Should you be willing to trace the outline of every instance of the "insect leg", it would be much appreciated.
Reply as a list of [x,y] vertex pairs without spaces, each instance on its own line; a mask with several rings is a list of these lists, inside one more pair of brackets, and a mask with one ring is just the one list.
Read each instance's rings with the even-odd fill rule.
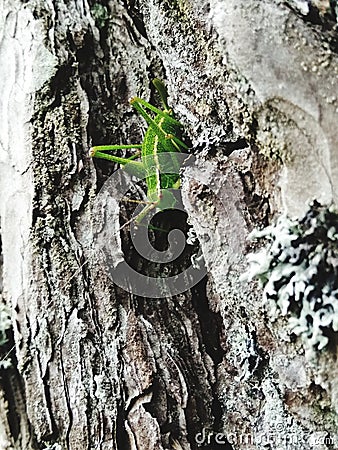
[[[141,102],[136,101],[132,104],[134,107],[146,121],[149,126],[153,128],[157,135],[161,143],[166,150],[166,151],[171,152],[180,151],[180,149],[175,141],[175,140],[181,142],[178,138],[175,137],[171,134],[166,133],[155,121],[152,117],[150,117],[143,107],[143,101]],[[182,143],[184,148],[188,148]],[[169,115],[165,117],[170,117]],[[170,140],[170,145],[169,143]]]
[[141,223],[143,219],[148,213],[149,212],[153,209],[157,207],[158,202],[153,202],[144,207],[144,209],[134,218],[136,223],[139,224]]
[[148,204],[153,204],[153,202],[140,200],[132,199],[131,199],[127,197],[122,197],[121,201],[134,203],[141,204],[150,205]]
[[190,149],[189,148],[185,143],[175,136],[171,134],[167,135],[167,137],[168,138],[169,138],[174,146],[176,147],[178,151],[182,151],[181,150],[180,146],[181,147],[186,150]]
[[[97,152],[112,151],[114,151],[124,149],[140,149],[142,148],[142,144],[129,144],[127,145],[109,145],[95,146],[91,148],[89,152],[89,156],[94,157],[95,157]],[[139,154],[139,151],[135,156],[136,158]]]
[[157,203],[159,202],[152,202],[154,203],[150,203],[142,209],[142,211],[135,216],[133,217],[125,223],[120,227],[119,231],[123,229],[127,226],[134,221],[138,224],[140,224],[145,216],[149,213],[148,212],[157,207]]
[[159,94],[163,105],[165,109],[165,110],[169,110],[169,107],[167,102],[168,96],[168,92],[166,86],[160,79],[156,78],[152,80],[152,82]]
[[145,171],[143,163],[138,161],[133,161],[134,158],[138,156],[138,155],[128,158],[124,158],[115,156],[108,154],[103,151],[97,150],[101,147],[93,147],[90,152],[90,156],[93,157],[104,159],[120,164],[125,167],[126,171],[131,175],[136,177],[142,179],[146,176],[146,171]]
[[[146,113],[145,109],[148,109],[155,113],[155,114],[165,118],[174,125],[178,126],[179,127],[183,127],[183,125],[178,121],[172,117],[169,113],[170,110],[163,111],[159,109],[142,99],[138,97],[134,97],[130,100],[130,104],[144,117],[148,124],[150,124],[148,120],[151,117]],[[141,108],[142,110],[144,112],[141,112]],[[144,114],[146,114],[146,118]]]

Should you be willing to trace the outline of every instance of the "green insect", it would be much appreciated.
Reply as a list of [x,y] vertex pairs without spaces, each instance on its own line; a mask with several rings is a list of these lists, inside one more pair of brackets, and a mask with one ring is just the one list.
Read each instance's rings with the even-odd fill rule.
[[[130,100],[131,105],[138,111],[148,124],[142,144],[93,146],[90,150],[90,156],[109,160],[120,164],[132,175],[145,180],[147,187],[147,204],[141,212],[135,218],[136,223],[140,223],[150,210],[157,208],[161,210],[175,207],[176,199],[171,189],[178,189],[180,184],[179,173],[182,158],[177,157],[178,152],[187,150],[188,146],[181,140],[182,132],[182,124],[174,118],[173,111],[167,106],[168,93],[166,87],[162,81],[156,78],[152,81],[160,96],[164,110],[159,109],[140,98],[135,97]],[[122,149],[140,149],[136,154],[129,158],[122,158],[105,153]],[[141,156],[140,162],[134,160]]]

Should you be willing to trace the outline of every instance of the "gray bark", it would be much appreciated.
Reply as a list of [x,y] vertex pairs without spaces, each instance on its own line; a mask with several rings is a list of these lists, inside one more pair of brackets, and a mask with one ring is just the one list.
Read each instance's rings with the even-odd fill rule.
[[[260,286],[238,280],[246,269],[247,237],[251,228],[267,225],[283,212],[300,218],[313,198],[325,205],[338,202],[337,102],[338,94],[337,28],[331,2],[217,0],[199,1],[138,0],[92,2],[76,0],[40,1],[1,0],[0,5],[0,74],[2,97],[0,103],[0,206],[2,254],[3,300],[11,310],[12,330],[7,331],[9,342],[1,347],[2,359],[12,363],[1,368],[0,423],[0,449],[192,449],[199,448],[266,449],[266,438],[274,439],[270,448],[317,449],[334,448],[324,437],[336,439],[338,404],[336,350],[317,352],[314,360],[307,359],[300,339],[290,340],[283,318],[272,324],[266,319]],[[196,160],[182,171],[182,200],[206,263],[207,277],[183,293],[163,298],[148,298],[134,295],[117,286],[111,279],[105,253],[96,251],[95,239],[98,234],[118,266],[121,257],[135,259],[126,228],[121,231],[116,201],[98,190],[118,166],[88,158],[88,149],[91,145],[141,142],[144,124],[127,102],[134,94],[155,103],[149,81],[156,76],[167,82],[171,105],[182,124]],[[191,265],[189,253],[179,261],[166,264],[166,273],[173,276]],[[157,275],[158,266],[145,261],[135,264],[148,276]],[[119,203],[121,224],[130,218],[128,205]]]

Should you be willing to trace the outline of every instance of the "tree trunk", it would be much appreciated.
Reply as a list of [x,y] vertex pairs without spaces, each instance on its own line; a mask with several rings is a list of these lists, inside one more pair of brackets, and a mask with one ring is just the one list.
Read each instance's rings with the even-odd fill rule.
[[[334,448],[337,444],[338,389],[335,341],[323,350],[314,349],[311,359],[301,338],[287,332],[285,316],[271,323],[262,302],[263,289],[254,282],[243,283],[239,276],[247,270],[248,234],[253,228],[267,226],[284,213],[297,220],[305,214],[314,198],[323,205],[338,204],[337,78],[338,74],[336,4],[328,1],[168,0],[34,1],[4,0],[0,1],[0,67],[2,90],[0,117],[0,169],[3,315],[0,308],[0,333],[6,329],[7,341],[1,345],[0,449],[228,449],[264,449],[269,441],[272,448],[313,449]],[[182,211],[162,211],[149,236],[163,263],[141,257],[133,247],[128,225],[134,204],[117,200],[131,186],[133,199],[145,186],[127,178],[115,164],[87,157],[91,145],[140,143],[146,126],[127,102],[134,95],[159,106],[159,101],[149,83],[156,76],[166,82],[170,104],[183,126],[190,155],[181,168]],[[165,231],[177,226],[190,238],[180,258],[171,261]],[[10,308],[12,328],[7,327],[6,308]]]

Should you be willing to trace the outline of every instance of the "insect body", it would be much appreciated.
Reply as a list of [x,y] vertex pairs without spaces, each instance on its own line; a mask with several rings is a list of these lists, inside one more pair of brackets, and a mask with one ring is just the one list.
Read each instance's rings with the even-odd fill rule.
[[[162,210],[175,207],[176,199],[170,189],[178,189],[180,183],[179,176],[180,160],[177,156],[178,152],[188,149],[187,145],[181,140],[182,124],[175,119],[172,111],[167,104],[168,93],[164,83],[158,79],[154,79],[153,83],[160,96],[164,110],[159,109],[140,98],[135,97],[130,100],[131,105],[136,109],[145,120],[148,125],[142,144],[96,146],[91,148],[90,156],[109,160],[120,164],[132,175],[146,180],[148,205],[136,216],[136,222],[140,223],[151,209],[156,208]],[[140,149],[137,154],[129,158],[123,158],[112,155],[106,152],[121,150],[119,149]],[[141,161],[134,160],[141,154]]]

